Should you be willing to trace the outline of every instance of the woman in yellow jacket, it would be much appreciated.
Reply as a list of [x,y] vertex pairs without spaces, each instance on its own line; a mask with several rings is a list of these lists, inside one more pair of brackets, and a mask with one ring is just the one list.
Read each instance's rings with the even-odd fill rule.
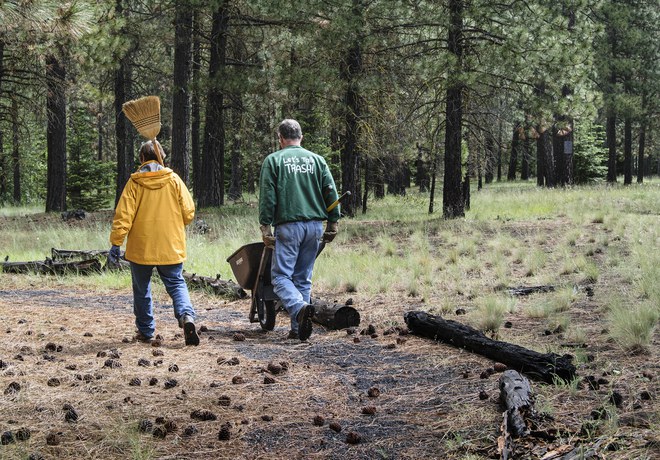
[[183,275],[183,262],[186,257],[186,246],[185,227],[193,220],[195,211],[194,203],[186,186],[177,174],[163,165],[164,152],[158,141],[149,141],[142,144],[139,152],[140,166],[137,172],[132,174],[125,187],[116,208],[110,238],[111,247],[109,260],[116,262],[120,256],[120,247],[128,236],[124,258],[131,263],[135,321],[138,330],[136,340],[150,343],[155,333],[155,323],[151,290],[151,275],[155,266],[173,302],[174,313],[184,331],[186,345],[198,345],[199,341],[194,322],[195,314]]

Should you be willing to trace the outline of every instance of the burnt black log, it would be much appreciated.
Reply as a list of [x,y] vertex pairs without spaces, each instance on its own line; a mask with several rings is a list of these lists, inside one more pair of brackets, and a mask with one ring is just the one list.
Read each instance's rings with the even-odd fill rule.
[[53,260],[72,260],[70,259],[88,260],[94,258],[98,256],[107,256],[109,251],[107,250],[69,250],[63,249],[51,248],[51,256]]
[[96,259],[92,259],[80,261],[60,262],[47,259],[44,261],[12,262],[4,262],[1,264],[3,273],[25,274],[33,273],[65,275],[69,274],[88,275],[101,272],[101,263]]
[[248,294],[237,284],[231,281],[227,281],[219,279],[219,275],[214,278],[210,277],[202,276],[195,274],[191,274],[184,271],[183,276],[190,288],[200,288],[212,291],[214,294],[231,299],[242,299],[248,297]]
[[317,323],[322,325],[330,329],[337,330],[346,328],[359,326],[360,322],[360,316],[358,311],[351,306],[327,302],[319,298],[311,298],[311,304],[315,307],[315,312],[312,320]]
[[542,285],[538,286],[534,286],[526,287],[521,286],[517,287],[512,287],[508,288],[509,295],[520,296],[526,296],[531,294],[540,292],[545,293],[554,291],[555,287],[551,285]]
[[530,432],[525,420],[525,415],[533,415],[533,400],[531,387],[529,380],[514,370],[506,370],[501,376],[499,380],[500,396],[500,401],[506,410],[505,415],[508,431],[515,437],[524,436]]
[[543,354],[517,345],[488,338],[481,332],[473,328],[451,320],[445,320],[441,317],[420,311],[411,311],[404,314],[405,321],[412,333],[465,349],[506,365],[510,369],[516,370],[529,376],[534,379],[554,384],[557,379],[568,382],[574,378],[576,370],[572,362],[573,357],[569,355],[560,356],[554,353],[547,353]]

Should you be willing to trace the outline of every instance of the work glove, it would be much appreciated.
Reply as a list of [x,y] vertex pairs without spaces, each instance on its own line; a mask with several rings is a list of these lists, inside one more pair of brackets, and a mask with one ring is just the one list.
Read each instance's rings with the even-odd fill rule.
[[322,241],[325,243],[329,243],[333,241],[337,234],[338,228],[338,222],[327,222],[325,231],[323,234]]
[[276,239],[273,235],[270,225],[261,225],[260,228],[264,245],[269,248],[274,248],[275,243]]
[[112,245],[111,249],[109,251],[108,255],[108,259],[111,263],[116,264],[118,263],[121,256],[120,246]]

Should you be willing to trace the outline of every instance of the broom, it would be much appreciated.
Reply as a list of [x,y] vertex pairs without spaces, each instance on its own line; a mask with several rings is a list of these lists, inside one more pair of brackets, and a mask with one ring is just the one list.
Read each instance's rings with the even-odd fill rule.
[[160,113],[160,100],[158,96],[146,96],[141,98],[125,102],[122,106],[122,110],[127,117],[142,136],[154,143],[154,149],[159,157],[158,162],[163,165],[164,152],[162,152],[159,144],[157,143],[156,138],[159,133],[161,128]]

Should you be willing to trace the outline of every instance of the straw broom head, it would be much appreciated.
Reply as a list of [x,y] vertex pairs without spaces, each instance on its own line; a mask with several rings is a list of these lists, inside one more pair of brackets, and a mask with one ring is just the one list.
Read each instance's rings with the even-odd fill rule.
[[134,100],[128,101],[121,106],[124,113],[142,136],[150,140],[155,140],[161,129],[160,112],[160,100],[158,96],[147,96]]

